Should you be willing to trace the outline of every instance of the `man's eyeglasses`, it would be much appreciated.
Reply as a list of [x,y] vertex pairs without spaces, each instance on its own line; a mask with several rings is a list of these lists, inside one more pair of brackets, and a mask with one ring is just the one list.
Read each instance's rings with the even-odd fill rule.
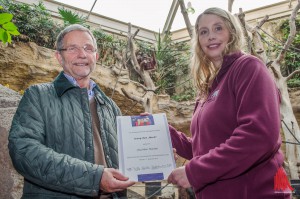
[[95,52],[96,52],[96,50],[93,46],[89,45],[84,45],[83,47],[75,46],[71,46],[64,48],[58,50],[61,51],[65,51],[70,54],[77,54],[79,53],[81,48],[86,52],[86,53],[91,54]]

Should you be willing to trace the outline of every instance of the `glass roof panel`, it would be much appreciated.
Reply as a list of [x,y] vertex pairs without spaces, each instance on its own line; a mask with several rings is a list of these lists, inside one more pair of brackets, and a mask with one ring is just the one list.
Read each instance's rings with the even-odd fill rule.
[[[97,0],[92,12],[114,19],[128,23],[151,30],[157,32],[162,31],[169,12],[170,8],[172,4],[173,0]],[[189,14],[190,20],[193,26],[198,15],[208,7],[213,7],[217,6],[227,10],[228,0],[184,0],[186,5],[188,1],[191,1],[192,6],[195,10],[195,14]],[[245,11],[268,5],[283,1],[281,0],[265,0],[261,1],[245,0],[234,0],[232,11],[234,13],[238,13],[240,7]],[[92,7],[95,0],[54,0],[60,2],[89,11]],[[180,29],[185,28],[185,24],[179,7],[171,29],[171,31]]]

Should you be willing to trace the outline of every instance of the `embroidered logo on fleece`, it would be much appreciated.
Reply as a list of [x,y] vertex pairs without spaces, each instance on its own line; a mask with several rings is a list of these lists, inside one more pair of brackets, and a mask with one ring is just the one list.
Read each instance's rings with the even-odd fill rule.
[[209,96],[208,101],[210,101],[215,100],[218,95],[219,91],[220,90],[217,90],[215,91]]

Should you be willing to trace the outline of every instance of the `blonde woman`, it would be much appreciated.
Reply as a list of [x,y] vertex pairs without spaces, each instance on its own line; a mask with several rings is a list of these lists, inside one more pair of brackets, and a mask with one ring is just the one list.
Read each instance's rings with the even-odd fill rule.
[[171,126],[170,130],[173,146],[176,150],[178,155],[190,160],[186,165],[175,169],[168,178],[169,182],[182,187],[192,187],[195,192],[197,199],[263,199],[270,198],[285,199],[291,197],[291,188],[282,166],[284,158],[280,150],[281,143],[280,132],[279,93],[271,76],[262,62],[255,57],[242,52],[243,34],[240,26],[235,17],[225,10],[218,8],[209,8],[199,15],[196,21],[193,42],[193,54],[191,64],[193,78],[199,94],[192,119],[190,130],[192,134],[191,139]]

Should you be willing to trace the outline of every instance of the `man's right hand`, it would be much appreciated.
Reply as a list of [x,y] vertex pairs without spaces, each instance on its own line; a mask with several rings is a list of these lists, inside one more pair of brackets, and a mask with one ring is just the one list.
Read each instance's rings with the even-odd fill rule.
[[133,181],[128,180],[128,177],[126,177],[117,170],[112,168],[105,168],[100,182],[100,189],[105,192],[109,192],[109,193],[121,191],[134,184],[136,183]]

